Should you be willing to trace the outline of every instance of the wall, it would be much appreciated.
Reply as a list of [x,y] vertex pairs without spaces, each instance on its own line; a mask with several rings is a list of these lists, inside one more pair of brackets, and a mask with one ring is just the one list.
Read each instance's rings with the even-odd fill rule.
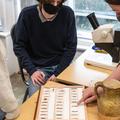
[[3,27],[3,31],[9,31],[14,23],[15,23],[14,7],[14,0],[0,0],[0,17]]
[[6,47],[7,56],[6,57],[6,61],[8,66],[9,74],[12,75],[14,73],[19,71],[18,62],[17,64],[17,59],[13,52],[13,47],[11,37],[9,33],[10,32],[6,32],[2,33],[0,31],[0,41],[1,39]]
[[15,25],[15,9],[14,2],[16,1],[12,0],[0,0],[0,17],[2,24],[2,32],[0,32],[0,41],[1,39],[4,43],[6,47],[7,52],[7,56],[6,61],[8,65],[8,68],[10,75],[14,73],[14,72],[18,72],[19,68],[18,70],[19,67],[18,66],[17,60],[13,52],[12,40],[10,36],[10,32],[11,28],[13,25],[14,23]]

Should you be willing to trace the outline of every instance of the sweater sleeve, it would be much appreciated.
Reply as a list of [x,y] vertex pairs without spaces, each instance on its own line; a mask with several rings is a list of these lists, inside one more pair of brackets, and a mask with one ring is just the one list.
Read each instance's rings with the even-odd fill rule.
[[12,119],[18,117],[20,113],[18,106],[18,104],[16,99],[13,93],[12,88],[9,77],[9,74],[7,66],[6,57],[6,52],[5,47],[2,41],[0,39],[0,109],[6,113],[6,118],[8,119]]
[[61,60],[58,66],[55,71],[54,75],[56,76],[60,74],[71,62],[76,52],[77,42],[77,36],[75,23],[75,19],[74,12],[72,11],[69,16],[68,20],[68,24],[67,35],[66,34],[67,38],[67,41],[65,45],[64,52]]
[[20,61],[22,66],[23,66],[23,69],[24,67],[31,76],[36,70],[36,68],[34,64],[33,64],[31,59],[27,51],[27,46],[29,43],[29,39],[28,35],[29,36],[27,25],[28,25],[27,22],[28,19],[24,18],[28,15],[25,15],[24,11],[22,11],[19,17],[17,24],[16,23],[15,34],[16,40],[14,44],[14,51],[16,55]]

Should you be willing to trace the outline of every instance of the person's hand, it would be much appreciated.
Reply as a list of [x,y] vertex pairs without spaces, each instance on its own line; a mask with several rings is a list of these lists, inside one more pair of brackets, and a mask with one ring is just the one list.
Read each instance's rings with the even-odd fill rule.
[[92,87],[88,87],[90,88],[86,88],[83,92],[83,95],[81,99],[78,101],[78,105],[79,105],[83,102],[86,104],[96,100],[96,96],[94,90],[94,88]]
[[39,71],[35,71],[32,75],[31,78],[34,85],[38,84],[39,85],[44,85],[46,81],[45,80],[45,75],[42,71],[38,70]]
[[53,74],[48,80],[50,81],[54,81],[56,78],[57,77]]

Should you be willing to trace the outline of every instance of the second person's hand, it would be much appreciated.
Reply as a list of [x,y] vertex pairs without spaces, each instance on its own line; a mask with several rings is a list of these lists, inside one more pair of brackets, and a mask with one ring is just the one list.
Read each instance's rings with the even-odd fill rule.
[[96,100],[96,96],[94,91],[94,87],[88,87],[90,88],[86,88],[83,92],[83,95],[81,99],[78,101],[78,105],[79,105],[83,102],[86,104]]

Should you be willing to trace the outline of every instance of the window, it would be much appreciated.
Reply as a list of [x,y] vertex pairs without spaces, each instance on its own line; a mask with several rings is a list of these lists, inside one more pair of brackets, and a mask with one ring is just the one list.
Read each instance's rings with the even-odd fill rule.
[[100,25],[105,24],[115,24],[117,27],[117,24],[119,24],[116,19],[116,15],[115,14],[109,6],[104,0],[68,0],[67,4],[72,7],[75,13],[76,19],[76,24],[78,36],[79,39],[78,44],[81,40],[83,44],[84,41],[85,43],[87,39],[87,43],[92,42],[90,41],[91,37],[91,32],[93,29],[88,20],[88,19],[85,17],[89,14],[93,12],[95,12],[95,14],[97,18]]
[[19,14],[23,8],[28,6],[36,4],[38,2],[35,0],[14,0],[14,4],[16,12],[15,13],[15,17],[17,21],[17,17],[18,19]]
[[21,0],[21,8],[25,8],[24,7],[32,5],[37,3],[36,0]]
[[[95,12],[97,18],[100,25],[105,24],[115,24],[117,26],[118,26],[117,24],[119,24],[116,19],[115,13],[113,12],[107,3],[106,4],[104,0],[67,0],[66,3],[68,5],[73,8],[74,12],[75,12],[76,20],[76,24],[78,36],[78,44],[82,44],[87,45],[89,46],[92,42],[93,43],[91,39],[92,39],[91,32],[93,29],[90,24],[87,18],[85,17],[89,14],[93,12]],[[17,18],[22,8],[26,7],[27,6],[32,5],[37,3],[36,0],[14,0],[16,4],[15,7],[16,5],[16,18]]]
[[35,0],[1,0],[0,3],[0,32],[3,32],[10,31],[11,28],[13,24],[17,21],[19,14],[21,10],[22,9],[27,6],[29,6],[37,3],[37,1]]
[[11,25],[15,22],[14,13],[14,1],[12,0],[0,0],[0,31],[3,32],[7,32],[11,29]]
[[3,23],[4,19],[4,15],[3,12],[4,14],[3,5],[3,1],[1,1],[0,4],[0,32],[3,31],[3,27],[4,23],[3,25],[4,21]]

